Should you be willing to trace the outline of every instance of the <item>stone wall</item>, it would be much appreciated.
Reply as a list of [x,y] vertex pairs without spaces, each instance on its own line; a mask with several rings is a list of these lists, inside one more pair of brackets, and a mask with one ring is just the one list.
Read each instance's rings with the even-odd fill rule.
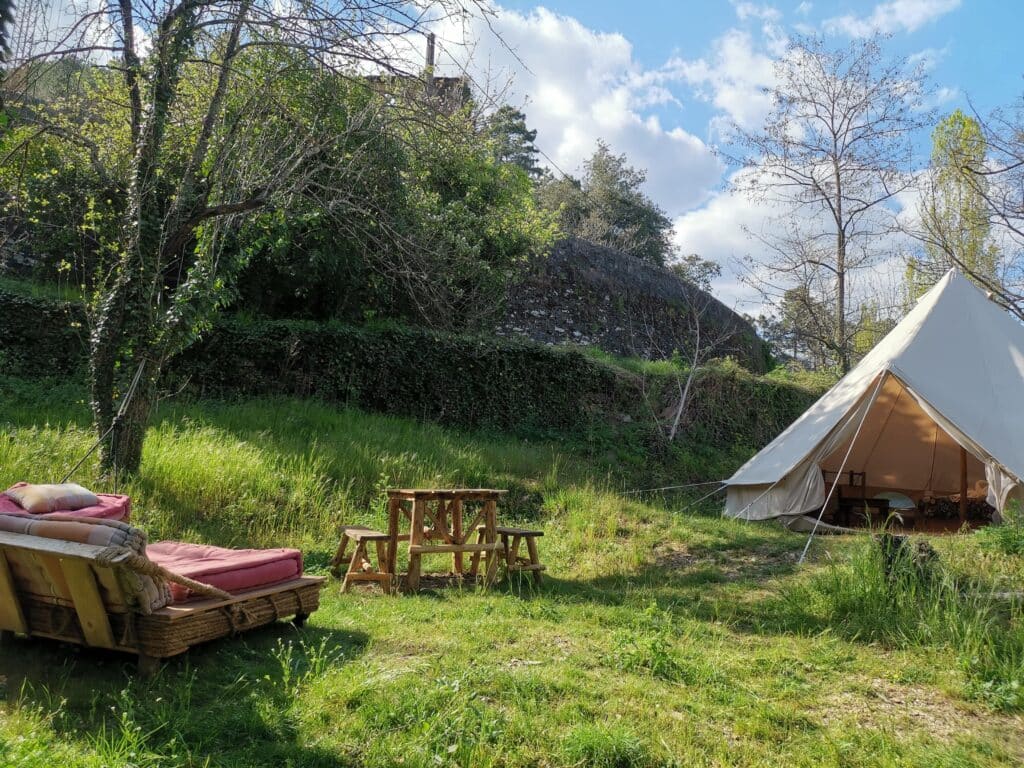
[[747,321],[713,297],[666,269],[652,266],[610,248],[572,239],[557,244],[549,258],[538,264],[526,278],[510,292],[504,313],[495,331],[502,336],[521,336],[552,345],[594,346],[616,355],[661,359],[671,356],[674,350],[687,351],[694,336],[694,313],[699,309],[702,339],[729,339],[716,345],[713,357],[733,356],[743,366],[756,373],[765,372],[769,362],[767,347]]

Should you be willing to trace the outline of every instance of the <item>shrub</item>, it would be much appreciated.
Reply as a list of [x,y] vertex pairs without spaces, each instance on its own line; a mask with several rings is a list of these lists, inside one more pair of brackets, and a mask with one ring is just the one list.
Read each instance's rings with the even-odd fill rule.
[[0,288],[0,364],[6,374],[21,376],[48,376],[72,373],[84,364],[87,338],[84,313],[77,305],[35,296],[19,294]]
[[[392,324],[349,325],[308,321],[251,321],[235,316],[220,317],[202,339],[166,365],[165,389],[221,399],[267,395],[310,397],[357,406],[365,410],[403,415],[467,428],[494,428],[525,436],[581,435],[590,448],[607,452],[609,461],[647,471],[652,456],[673,467],[672,479],[724,477],[753,450],[769,441],[813,402],[818,392],[751,374],[729,360],[701,369],[688,412],[685,438],[670,445],[656,439],[645,394],[676,391],[673,371],[648,370],[647,381],[615,360],[599,359],[572,348],[557,348],[531,342],[444,333]],[[0,361],[6,374],[29,377],[67,375],[84,369],[87,351],[87,323],[80,302],[63,302],[0,286]]]
[[1024,555],[1024,515],[1018,502],[1013,501],[1003,513],[1003,523],[999,525],[987,525],[975,533],[982,547],[1007,555],[1018,556]]

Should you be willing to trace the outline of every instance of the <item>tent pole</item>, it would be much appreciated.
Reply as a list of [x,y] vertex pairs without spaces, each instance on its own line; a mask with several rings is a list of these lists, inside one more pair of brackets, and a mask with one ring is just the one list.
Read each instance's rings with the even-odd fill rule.
[[961,447],[960,460],[960,491],[959,514],[961,522],[965,522],[967,518],[967,452],[965,448]]

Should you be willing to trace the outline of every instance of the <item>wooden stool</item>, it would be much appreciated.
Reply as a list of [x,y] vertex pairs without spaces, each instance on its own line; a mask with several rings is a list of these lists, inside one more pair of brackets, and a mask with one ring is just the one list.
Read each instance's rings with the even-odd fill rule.
[[[541,584],[541,572],[547,569],[540,561],[536,539],[544,535],[542,531],[500,526],[496,526],[496,532],[500,539],[502,546],[507,572],[532,572],[534,580],[537,584]],[[478,569],[480,553],[474,553],[471,566],[471,573],[475,576]],[[520,545],[525,540],[527,547],[528,556],[519,556]],[[482,542],[485,532],[482,525],[478,529],[478,542]]]
[[[388,534],[376,531],[360,526],[343,526],[341,540],[337,551],[331,563],[331,573],[336,577],[340,576],[342,564],[348,563],[348,568],[343,581],[342,592],[347,592],[353,582],[378,582],[385,593],[391,593],[395,585],[393,575],[387,571],[388,557],[387,543],[389,539]],[[368,545],[371,541],[375,543],[377,562],[377,568],[373,566],[368,553]],[[345,553],[349,540],[355,541],[356,546],[352,555],[346,559]]]

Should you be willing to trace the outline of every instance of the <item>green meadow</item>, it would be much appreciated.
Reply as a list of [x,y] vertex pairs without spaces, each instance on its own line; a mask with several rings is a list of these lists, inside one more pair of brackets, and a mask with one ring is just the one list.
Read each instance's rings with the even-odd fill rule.
[[[803,566],[797,563],[805,538],[777,527],[723,520],[714,499],[692,506],[700,492],[625,494],[634,478],[620,475],[614,462],[583,458],[574,445],[462,432],[290,398],[239,402],[163,403],[153,418],[138,476],[100,479],[91,459],[75,475],[84,485],[133,495],[133,520],[155,539],[172,538],[240,546],[301,546],[310,572],[325,573],[342,521],[383,525],[385,487],[424,485],[484,485],[511,489],[502,519],[544,527],[541,554],[548,567],[542,586],[515,576],[489,590],[452,588],[393,598],[365,589],[342,596],[337,580],[328,581],[319,610],[302,630],[285,624],[211,644],[165,664],[154,679],[139,679],[130,658],[38,640],[15,639],[0,649],[0,764],[16,766],[684,766],[1017,766],[1024,760],[1024,626],[1019,528],[934,538],[940,561],[924,574],[904,563],[887,576],[868,537],[818,538]],[[0,461],[5,481],[56,481],[77,462],[93,440],[83,393],[74,385],[1,379],[0,384]],[[426,570],[448,565],[438,557]]]

